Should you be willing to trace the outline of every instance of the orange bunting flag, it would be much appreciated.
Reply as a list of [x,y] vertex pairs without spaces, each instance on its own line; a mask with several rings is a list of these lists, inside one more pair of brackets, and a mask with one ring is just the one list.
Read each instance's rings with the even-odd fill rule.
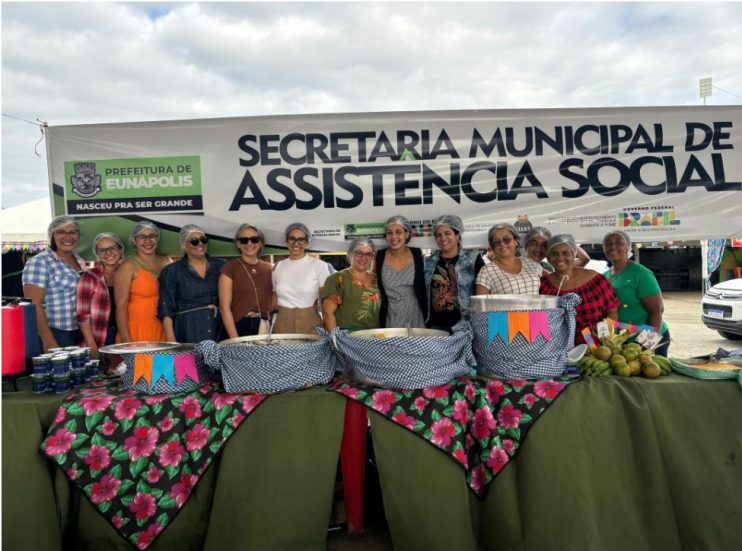
[[142,376],[146,381],[147,383],[151,385],[152,366],[152,356],[148,354],[135,354],[134,361],[134,385]]
[[527,342],[531,342],[530,335],[530,325],[529,312],[508,312],[508,317],[509,339],[511,343],[519,332],[524,336]]

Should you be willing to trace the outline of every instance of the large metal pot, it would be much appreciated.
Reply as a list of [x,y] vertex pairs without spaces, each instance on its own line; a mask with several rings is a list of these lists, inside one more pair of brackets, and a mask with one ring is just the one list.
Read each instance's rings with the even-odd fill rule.
[[219,343],[221,345],[261,345],[259,346],[290,344],[294,345],[299,344],[304,344],[321,340],[320,336],[308,334],[277,334],[275,335],[256,335],[240,337],[224,340]]
[[513,311],[553,309],[558,307],[558,297],[554,296],[534,295],[494,294],[488,295],[480,295],[472,296],[468,310],[472,312]]
[[350,337],[358,337],[375,338],[379,339],[395,337],[434,337],[449,336],[448,332],[444,331],[422,328],[379,328],[375,329],[360,330],[349,333]]

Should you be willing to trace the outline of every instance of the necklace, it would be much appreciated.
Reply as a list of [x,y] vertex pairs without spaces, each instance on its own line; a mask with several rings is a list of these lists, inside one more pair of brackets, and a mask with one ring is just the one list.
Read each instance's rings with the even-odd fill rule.
[[257,266],[259,262],[259,261],[254,262],[256,263],[251,263],[247,262],[244,258],[240,257],[240,261],[246,266],[245,267],[249,269],[251,273],[257,273],[257,270],[255,266]]

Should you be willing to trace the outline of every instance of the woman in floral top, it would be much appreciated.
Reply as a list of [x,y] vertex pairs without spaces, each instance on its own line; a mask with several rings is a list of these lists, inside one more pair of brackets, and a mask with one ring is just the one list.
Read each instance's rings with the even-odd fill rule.
[[337,327],[350,330],[368,329],[380,327],[380,294],[375,274],[371,271],[376,248],[369,239],[356,238],[351,242],[348,252],[350,267],[330,275],[325,282],[321,290],[322,305],[325,329],[331,331]]

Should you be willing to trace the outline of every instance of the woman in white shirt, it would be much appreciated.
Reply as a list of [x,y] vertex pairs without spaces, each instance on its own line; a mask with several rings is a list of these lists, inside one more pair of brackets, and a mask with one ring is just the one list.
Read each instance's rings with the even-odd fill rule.
[[292,223],[285,229],[285,234],[289,257],[277,263],[273,273],[274,304],[278,304],[278,312],[273,333],[286,333],[315,334],[315,328],[322,325],[318,307],[319,292],[330,273],[328,263],[306,254],[310,239],[310,230],[303,223]]
[[517,231],[512,225],[503,223],[494,225],[488,232],[488,242],[494,253],[494,261],[484,266],[477,275],[475,290],[475,295],[492,294],[525,294],[538,295],[543,268],[527,256],[517,257],[516,253],[519,243],[519,235]]

